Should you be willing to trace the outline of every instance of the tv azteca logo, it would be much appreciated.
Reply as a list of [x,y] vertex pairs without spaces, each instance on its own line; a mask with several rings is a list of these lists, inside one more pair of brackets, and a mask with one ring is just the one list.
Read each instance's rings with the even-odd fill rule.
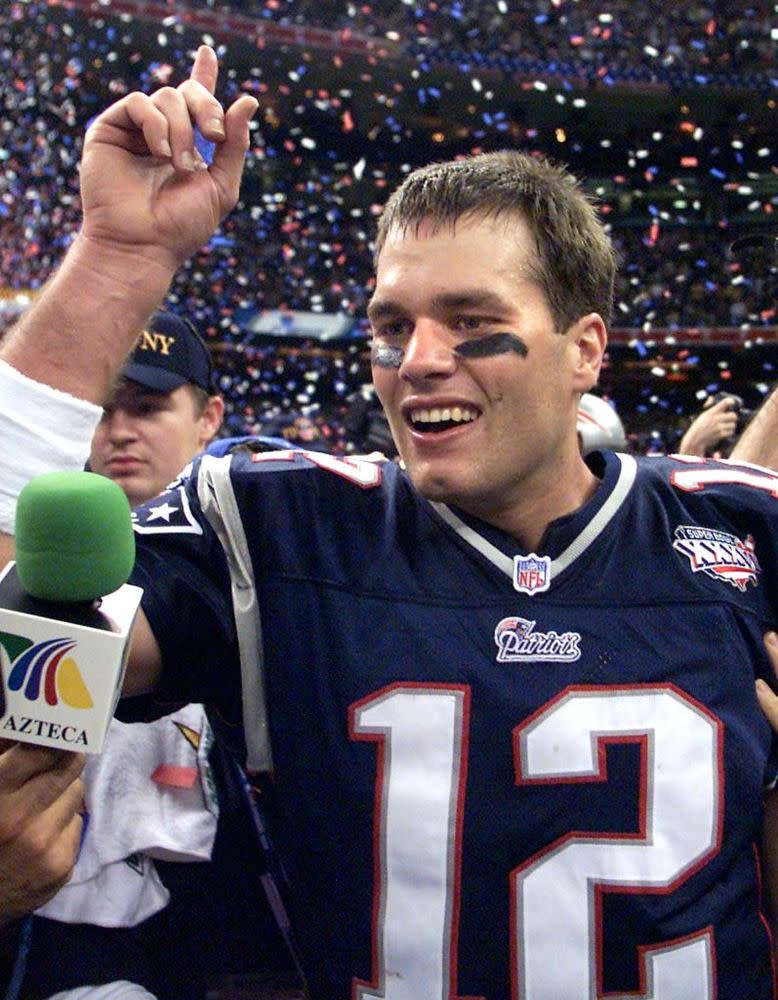
[[69,637],[47,640],[35,643],[28,638],[0,631],[0,664],[3,676],[7,678],[7,688],[14,692],[21,691],[28,701],[33,702],[43,699],[48,706],[55,706],[61,703],[76,709],[90,709],[95,705],[77,665],[71,654],[77,643]]

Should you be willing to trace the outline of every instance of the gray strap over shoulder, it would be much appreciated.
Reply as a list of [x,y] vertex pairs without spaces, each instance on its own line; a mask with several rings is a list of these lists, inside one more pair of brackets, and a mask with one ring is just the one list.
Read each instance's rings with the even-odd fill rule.
[[246,766],[250,773],[272,770],[272,763],[264,675],[262,627],[252,563],[230,476],[230,456],[218,457],[206,455],[201,462],[198,479],[198,495],[202,510],[220,540],[226,555],[231,579],[232,601],[240,654],[243,720],[247,750]]

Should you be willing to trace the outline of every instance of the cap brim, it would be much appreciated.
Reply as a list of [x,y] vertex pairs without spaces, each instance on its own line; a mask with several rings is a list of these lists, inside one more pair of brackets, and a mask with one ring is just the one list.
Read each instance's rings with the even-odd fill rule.
[[122,376],[152,390],[162,392],[170,392],[186,384],[188,380],[184,377],[174,372],[154,366],[144,365],[136,363],[129,363],[122,370]]

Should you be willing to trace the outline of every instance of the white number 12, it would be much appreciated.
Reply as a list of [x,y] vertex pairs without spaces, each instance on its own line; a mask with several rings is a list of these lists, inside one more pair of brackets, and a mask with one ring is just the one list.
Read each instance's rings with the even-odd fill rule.
[[[602,996],[602,951],[598,917],[603,893],[671,893],[718,851],[721,834],[721,724],[704,707],[672,685],[613,688],[570,687],[513,731],[516,785],[605,780],[605,746],[609,741],[641,744],[640,832],[619,835],[570,832],[510,872],[512,1000],[587,1000]],[[352,738],[377,742],[378,758],[375,803],[375,871],[372,982],[355,982],[353,1000],[459,1000],[456,980],[461,833],[465,803],[470,692],[466,687],[404,684],[390,686],[351,706]],[[707,926],[684,938],[654,947],[639,947],[641,993],[629,993],[631,1000],[708,1000],[715,996],[712,931]]]

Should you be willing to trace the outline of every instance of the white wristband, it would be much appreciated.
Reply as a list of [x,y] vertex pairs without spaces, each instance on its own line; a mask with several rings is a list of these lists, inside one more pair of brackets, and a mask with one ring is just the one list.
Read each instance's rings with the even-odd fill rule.
[[28,481],[42,473],[63,470],[82,470],[90,454],[92,437],[102,415],[102,408],[27,377],[4,361],[0,359],[0,531],[13,535],[17,499],[21,490]]

